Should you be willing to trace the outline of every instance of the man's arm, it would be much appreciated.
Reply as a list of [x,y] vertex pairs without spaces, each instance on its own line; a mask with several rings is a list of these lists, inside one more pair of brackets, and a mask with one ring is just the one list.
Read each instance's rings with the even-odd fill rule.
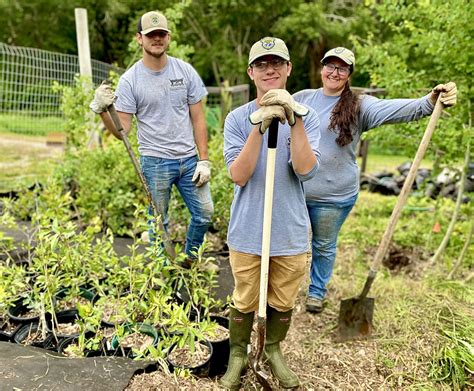
[[260,153],[263,137],[259,130],[259,126],[255,126],[252,130],[244,146],[239,154],[229,167],[229,171],[233,182],[241,187],[245,186],[248,181],[254,173]]
[[207,127],[206,125],[204,109],[202,101],[199,101],[198,103],[190,105],[189,106],[190,115],[194,131],[194,137],[200,160],[209,160],[208,149],[208,142]]
[[[109,113],[107,112],[101,112],[100,116],[106,128],[117,138],[121,140],[122,138],[120,132],[116,128],[114,123]],[[123,128],[124,132],[128,135],[131,127],[132,119],[132,114],[127,113],[118,111],[117,113]]]
[[303,121],[301,117],[296,117],[295,125],[291,127],[291,138],[290,149],[292,165],[296,173],[300,175],[305,175],[311,171],[317,162],[315,154],[311,147],[306,134]]

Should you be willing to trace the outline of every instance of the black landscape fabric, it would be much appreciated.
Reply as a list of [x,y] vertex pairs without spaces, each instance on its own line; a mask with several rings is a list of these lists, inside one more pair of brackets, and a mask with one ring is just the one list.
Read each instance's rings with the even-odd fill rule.
[[108,391],[122,390],[126,388],[134,374],[141,371],[150,366],[150,362],[133,361],[127,358],[114,357],[80,358],[69,358],[54,352],[32,347],[27,347],[17,344],[5,342],[0,342],[0,390],[37,390],[60,391],[64,390],[73,391],[93,390]]

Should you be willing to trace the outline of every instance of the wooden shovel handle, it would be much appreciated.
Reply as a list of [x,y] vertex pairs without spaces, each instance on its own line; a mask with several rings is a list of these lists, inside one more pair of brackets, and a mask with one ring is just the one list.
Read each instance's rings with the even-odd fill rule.
[[383,236],[371,266],[371,274],[374,276],[386,254],[396,226],[402,210],[406,202],[416,176],[418,169],[423,158],[435,129],[437,123],[443,109],[443,105],[438,98],[426,129],[408,174],[391,215],[390,219]]
[[273,196],[276,153],[278,134],[278,119],[273,119],[269,128],[268,133],[267,163],[266,166],[265,190],[264,207],[263,228],[262,241],[261,264],[259,302],[258,315],[261,318],[266,318],[267,295],[268,287],[268,275],[271,233],[272,213]]
[[108,111],[114,123],[116,129],[120,134],[127,151],[137,174],[142,184],[149,202],[152,208],[154,216],[158,223],[158,228],[161,232],[166,253],[172,258],[176,257],[175,251],[170,238],[164,227],[162,220],[162,214],[161,214],[158,206],[153,198],[134,152],[122,125],[119,117],[113,104],[108,107]]

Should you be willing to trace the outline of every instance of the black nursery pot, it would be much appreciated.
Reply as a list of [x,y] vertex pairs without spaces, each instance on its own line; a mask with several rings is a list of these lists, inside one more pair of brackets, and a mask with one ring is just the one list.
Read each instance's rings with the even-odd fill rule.
[[[25,324],[20,328],[14,336],[14,341],[19,344],[27,345],[26,340],[30,334],[35,334],[38,330],[39,324],[35,322],[36,323]],[[35,347],[39,347],[45,349],[54,349],[54,345],[52,341],[52,336],[49,332],[44,340],[31,341],[33,342],[27,344]]]
[[[158,343],[159,337],[157,329],[151,325],[143,323],[136,323],[134,324],[128,324],[124,325],[125,329],[127,330],[127,334],[131,334],[135,332],[149,336],[153,338],[152,346],[156,347]],[[107,350],[107,355],[122,356],[133,358],[137,357],[132,348],[120,346],[119,340],[117,336],[114,336],[111,342],[111,349]]]
[[[79,296],[93,303],[98,297],[94,292],[90,290],[80,286],[79,291]],[[63,298],[67,296],[68,290],[66,289],[61,289],[56,295],[56,302],[60,302]],[[57,315],[60,315],[64,313],[68,314],[72,311],[78,312],[77,308],[67,308],[69,309],[64,309],[57,312]]]
[[13,342],[15,334],[17,333],[22,326],[22,324],[15,321],[13,321],[9,320],[9,321],[0,319],[0,341],[5,342]]
[[[213,349],[213,353],[211,356],[209,373],[209,377],[213,377],[225,373],[226,369],[227,369],[230,351],[230,347],[229,338],[219,341],[209,341],[211,344]],[[210,317],[212,321],[229,330],[229,319],[225,317],[214,315]]]
[[[75,324],[78,319],[78,314],[76,310],[65,310],[58,313],[56,315],[56,319],[58,324],[63,324],[70,323]],[[78,336],[79,332],[71,334],[61,334],[60,332],[56,331],[56,335],[57,337],[62,339],[73,336]],[[49,332],[52,332],[53,325],[52,320],[48,320],[47,323],[47,327]]]
[[170,356],[173,351],[177,346],[177,343],[174,343],[170,348],[167,354],[167,360],[169,367],[170,371],[173,372],[175,368],[180,369],[189,369],[191,373],[195,376],[200,377],[208,377],[209,375],[210,365],[213,354],[213,349],[212,345],[209,341],[205,340],[200,342],[202,344],[206,346],[210,349],[210,357],[203,363],[196,366],[190,366],[182,365],[173,361]]
[[[48,319],[47,323],[47,327],[48,331],[51,335],[51,342],[53,346],[56,350],[59,349],[59,346],[64,339],[71,337],[77,337],[79,334],[79,332],[73,333],[68,333],[60,332],[59,330],[55,330],[55,333],[52,332],[53,327],[53,323],[51,319]],[[56,314],[56,319],[58,324],[63,324],[70,323],[75,324],[78,318],[78,312],[75,310],[65,310]]]
[[[79,337],[77,336],[72,336],[70,337],[64,338],[59,344],[57,349],[59,353],[64,354],[65,354],[65,350],[69,345],[73,344],[77,344]],[[106,354],[98,350],[87,350],[87,348],[84,352],[84,356],[87,357],[97,357]]]
[[23,304],[23,299],[21,298],[14,303],[12,307],[8,310],[8,314],[10,319],[21,324],[27,324],[39,321],[39,315],[35,316],[29,316],[25,315],[28,311],[27,306]]

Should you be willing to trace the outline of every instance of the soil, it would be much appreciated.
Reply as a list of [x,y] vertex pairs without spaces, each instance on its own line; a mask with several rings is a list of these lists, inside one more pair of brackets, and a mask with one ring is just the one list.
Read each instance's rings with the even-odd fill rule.
[[19,324],[11,321],[9,320],[6,321],[0,320],[0,325],[1,323],[0,330],[3,332],[7,334],[11,334],[17,327],[18,329]]
[[215,328],[214,333],[205,333],[205,338],[212,342],[218,342],[223,341],[229,338],[229,330],[221,325],[217,325],[216,330]]
[[28,335],[21,343],[24,345],[30,345],[35,342],[40,342],[44,340],[43,336],[41,331],[31,331]]
[[112,323],[120,323],[124,321],[124,318],[119,315],[118,312],[118,308],[120,308],[120,305],[118,300],[114,301],[112,299],[112,301],[104,303],[104,308],[102,318],[105,322]]
[[142,333],[136,332],[131,334],[130,334],[125,337],[120,339],[120,346],[123,348],[133,348],[141,352],[145,351],[147,347],[153,344],[154,338]]
[[181,367],[185,367],[194,368],[204,363],[208,360],[210,356],[210,352],[208,347],[200,343],[195,343],[195,350],[193,353],[187,345],[181,348],[177,347],[173,349],[169,356],[169,360],[174,363]]
[[[392,274],[396,274],[403,273],[413,279],[418,281],[426,272],[426,271],[431,265],[429,257],[421,249],[413,248],[407,248],[391,242],[387,254],[382,263],[385,267],[389,269]],[[374,247],[373,251],[369,252],[371,255],[375,255],[376,250]]]
[[58,310],[76,309],[78,303],[79,304],[86,305],[91,302],[85,298],[81,297],[75,297],[73,298],[67,299],[63,299],[59,300],[57,304]]
[[56,326],[55,331],[57,335],[68,336],[75,335],[80,333],[80,328],[78,324],[70,323],[60,323]]
[[40,316],[41,312],[40,310],[36,309],[27,309],[24,311],[17,315],[22,318],[31,318],[35,317]]

